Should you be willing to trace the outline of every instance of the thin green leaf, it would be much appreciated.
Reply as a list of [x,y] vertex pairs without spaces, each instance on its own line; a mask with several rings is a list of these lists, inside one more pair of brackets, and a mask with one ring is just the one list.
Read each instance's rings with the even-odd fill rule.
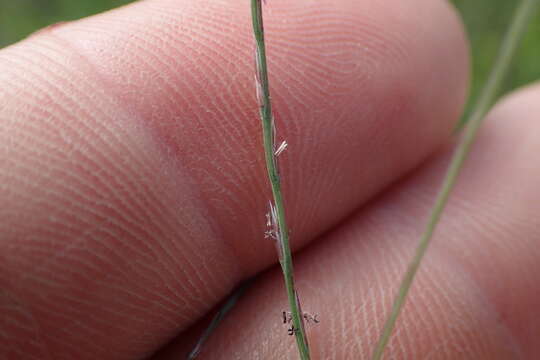
[[247,281],[239,287],[230,295],[222,306],[212,319],[210,323],[201,336],[192,351],[187,355],[187,360],[193,360],[197,358],[203,346],[214,331],[229,312],[233,308],[244,293],[248,289],[251,284],[251,281]]
[[517,9],[503,41],[497,58],[488,80],[470,117],[466,123],[462,139],[453,156],[444,181],[435,202],[430,218],[413,257],[405,274],[392,308],[372,357],[373,360],[380,360],[393,331],[398,317],[404,304],[416,274],[428,248],[437,224],[447,203],[451,191],[474,141],[483,119],[494,102],[498,93],[501,83],[508,70],[520,39],[525,31],[528,23],[540,4],[540,0],[522,0]]

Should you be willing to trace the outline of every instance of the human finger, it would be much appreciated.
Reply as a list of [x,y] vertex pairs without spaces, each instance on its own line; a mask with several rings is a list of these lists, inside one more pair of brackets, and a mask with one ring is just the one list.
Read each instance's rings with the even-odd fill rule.
[[[0,53],[1,150],[0,159],[2,253],[1,278],[4,316],[2,346],[9,355],[64,358],[131,358],[146,354],[200,317],[241,280],[277,261],[272,242],[262,239],[269,196],[262,158],[260,132],[253,80],[253,59],[249,7],[236,1],[213,2],[166,0],[148,0],[89,19],[51,27]],[[466,48],[458,20],[445,2],[428,0],[377,3],[339,0],[285,2],[276,0],[268,3],[266,19],[272,89],[279,138],[287,141],[290,149],[279,158],[293,242],[296,249],[332,226],[380,190],[417,165],[448,138],[464,99],[467,70]]]
[[[538,276],[540,272],[540,232],[536,215],[540,210],[540,194],[536,186],[540,180],[540,167],[534,160],[540,149],[540,130],[536,115],[540,108],[540,84],[509,96],[490,115],[461,176],[416,279],[384,357],[405,359],[537,359],[540,355],[540,345],[537,340],[540,324],[537,308],[540,300]],[[410,259],[448,161],[450,149],[406,181],[396,185],[392,190],[296,257],[297,282],[303,310],[318,316],[320,324],[306,323],[313,359],[369,359],[391,306],[402,276]],[[288,307],[279,271],[275,269],[264,276],[236,307],[204,346],[201,359],[251,358],[256,354],[258,358],[287,359],[296,357],[295,341],[287,335],[287,326],[281,320],[281,312]],[[154,358],[164,360],[186,353],[192,344],[180,339]],[[184,338],[197,335],[189,333]]]

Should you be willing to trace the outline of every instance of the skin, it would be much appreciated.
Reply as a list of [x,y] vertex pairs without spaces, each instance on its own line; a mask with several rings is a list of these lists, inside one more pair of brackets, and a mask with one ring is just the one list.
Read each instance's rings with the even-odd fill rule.
[[[189,351],[212,309],[243,280],[256,275],[258,279],[203,348],[201,359],[295,359],[296,350],[281,317],[286,301],[273,243],[263,238],[268,197],[254,87],[249,6],[238,1],[146,0],[105,14],[45,29],[0,53],[0,359],[179,359]],[[297,282],[304,310],[317,314],[321,323],[307,326],[314,359],[368,359],[432,202],[452,150],[452,129],[462,110],[468,82],[468,53],[463,29],[453,9],[443,0],[382,1],[312,0],[272,0],[265,9],[273,101],[279,134],[290,146],[279,158],[292,240]],[[540,86],[532,86],[508,97],[493,109],[456,188],[386,354],[387,359],[535,359],[540,357],[538,304],[540,299],[539,167],[534,160],[540,148],[540,128],[535,116],[540,110]]]

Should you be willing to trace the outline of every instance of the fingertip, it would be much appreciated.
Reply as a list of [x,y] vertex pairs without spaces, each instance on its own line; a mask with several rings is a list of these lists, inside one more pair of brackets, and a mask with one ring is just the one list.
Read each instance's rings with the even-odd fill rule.
[[[289,150],[280,160],[292,224],[299,236],[294,239],[296,246],[304,244],[310,236],[324,230],[320,224],[337,222],[349,212],[422,161],[447,139],[461,111],[467,89],[468,67],[467,48],[461,24],[446,1],[419,0],[414,7],[400,3],[378,3],[325,0],[314,4],[308,0],[293,3],[275,0],[265,7],[268,51],[273,100],[279,136],[290,144]],[[244,238],[236,230],[250,214],[265,213],[263,202],[253,202],[265,189],[263,162],[258,150],[260,134],[253,89],[251,33],[248,7],[229,1],[205,3],[187,1],[155,0],[142,2],[54,30],[54,36],[61,39],[90,64],[94,79],[103,83],[108,96],[129,108],[136,126],[144,128],[161,152],[161,157],[190,172],[225,238],[235,238],[233,246],[241,259],[255,259],[245,269],[253,269],[267,252],[245,244],[258,233],[262,221],[255,221]],[[303,205],[313,201],[317,211],[311,211]],[[225,181],[222,173],[235,174]]]

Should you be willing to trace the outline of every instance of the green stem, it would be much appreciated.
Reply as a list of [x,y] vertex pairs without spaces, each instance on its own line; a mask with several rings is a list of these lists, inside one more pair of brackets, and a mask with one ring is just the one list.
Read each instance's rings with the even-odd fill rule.
[[274,234],[279,238],[280,252],[280,260],[284,276],[286,290],[290,307],[293,327],[301,359],[306,360],[310,358],[307,340],[303,325],[303,318],[300,311],[294,283],[292,257],[289,242],[289,234],[287,226],[276,157],[275,153],[274,124],[270,97],[268,76],[261,0],[251,0],[251,7],[254,35],[256,44],[257,78],[257,87],[263,131],[264,148],[267,171],[272,190],[279,234]]
[[197,358],[203,346],[206,342],[210,336],[216,329],[229,312],[235,305],[252,283],[252,280],[249,280],[243,284],[239,287],[227,298],[225,302],[212,319],[210,323],[201,336],[192,351],[187,355],[187,360],[193,360]]
[[465,126],[462,142],[457,147],[447,171],[446,176],[435,202],[430,218],[413,257],[403,278],[392,308],[391,313],[386,322],[383,331],[373,354],[372,360],[380,360],[394,328],[398,317],[405,302],[413,281],[432,238],[433,234],[448,200],[451,191],[474,141],[483,119],[495,100],[502,81],[508,69],[520,39],[525,31],[528,23],[540,3],[540,0],[522,0],[516,11],[510,26],[506,34],[490,76],[473,111]]

